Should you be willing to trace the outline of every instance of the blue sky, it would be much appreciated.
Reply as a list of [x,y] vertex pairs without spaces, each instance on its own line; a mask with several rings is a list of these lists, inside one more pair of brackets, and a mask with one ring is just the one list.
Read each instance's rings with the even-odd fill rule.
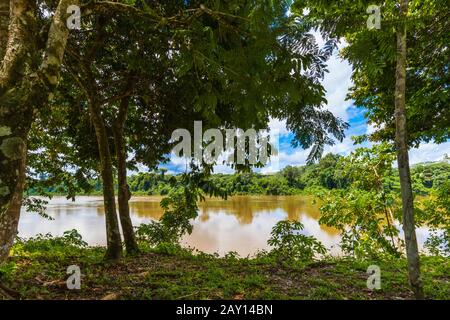
[[[325,149],[325,154],[330,152],[343,155],[347,155],[356,148],[362,145],[355,146],[350,137],[372,132],[377,129],[369,125],[364,117],[365,111],[360,108],[356,108],[352,102],[345,99],[352,84],[351,77],[352,69],[348,62],[344,61],[338,57],[337,51],[332,58],[328,62],[328,67],[329,73],[326,74],[323,83],[327,93],[326,97],[328,102],[326,108],[333,112],[337,116],[348,122],[350,126],[346,133],[346,138],[341,142],[336,143],[334,146],[327,146]],[[298,166],[304,165],[310,150],[306,150],[301,148],[293,148],[290,143],[293,136],[291,132],[286,129],[285,122],[272,119],[270,123],[271,130],[278,130],[279,134],[279,155],[273,165],[269,164],[260,170],[262,173],[271,173],[283,168],[288,165]],[[444,154],[450,154],[450,141],[443,144],[437,145],[433,143],[424,143],[418,148],[410,150],[410,162],[413,164],[428,161],[438,161],[443,159]],[[184,172],[186,165],[186,160],[178,158],[172,156],[170,162],[162,166],[168,169],[170,173]],[[215,173],[233,173],[232,169],[225,165],[219,165],[215,167]],[[319,35],[315,34],[319,45],[324,44]],[[346,44],[341,44],[341,48]]]

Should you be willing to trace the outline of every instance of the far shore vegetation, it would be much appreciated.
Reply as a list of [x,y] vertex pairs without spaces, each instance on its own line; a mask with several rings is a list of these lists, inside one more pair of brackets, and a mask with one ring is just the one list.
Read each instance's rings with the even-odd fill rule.
[[[319,189],[344,189],[348,186],[349,182],[347,177],[340,175],[338,163],[341,156],[333,154],[327,154],[317,163],[300,166],[288,166],[276,173],[265,174],[254,172],[227,174],[213,174],[211,178],[215,185],[222,189],[229,195],[284,195],[313,194]],[[176,181],[180,179],[181,174],[168,174],[166,169],[159,169],[152,171],[133,174],[128,177],[128,185],[133,196],[152,196],[156,195],[165,196],[170,193]],[[450,179],[450,159],[439,162],[420,163],[412,166],[411,170],[414,192],[418,196],[429,195],[435,189]],[[48,187],[30,188],[27,193],[31,196],[41,195],[58,196],[67,195],[68,191],[63,185]],[[93,179],[88,182],[89,187],[86,191],[82,191],[77,195],[102,195],[102,181]],[[390,189],[397,191],[401,190],[397,172],[394,168],[388,177]]]

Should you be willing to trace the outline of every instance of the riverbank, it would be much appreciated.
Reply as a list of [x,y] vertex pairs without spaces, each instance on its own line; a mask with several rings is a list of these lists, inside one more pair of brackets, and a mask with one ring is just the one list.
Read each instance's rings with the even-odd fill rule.
[[[273,227],[278,221],[286,219],[305,222],[305,232],[316,237],[328,248],[338,245],[339,235],[337,231],[325,226],[320,226],[318,222],[320,215],[318,205],[313,204],[313,198],[304,196],[234,196],[224,200],[217,198],[208,198],[199,204],[198,218],[193,221],[193,231],[190,235],[186,235],[180,240],[183,246],[193,247],[208,253],[218,252],[222,255],[230,251],[236,251],[242,256],[252,255],[259,250],[268,249],[267,242]],[[62,235],[64,231],[70,230],[75,228],[89,245],[106,245],[104,206],[103,199],[99,197],[78,197],[76,202],[60,197],[56,197],[48,204],[45,213],[55,219],[51,221],[35,214],[22,211],[19,227],[19,237],[30,238],[40,233],[45,234]],[[163,209],[160,205],[161,197],[157,196],[133,197],[130,202],[130,215],[134,226],[138,226],[159,220],[163,214]]]
[[[330,258],[318,262],[281,264],[263,257],[252,259],[242,259],[230,254],[223,258],[202,253],[196,253],[170,245],[153,248],[143,247],[140,255],[133,257],[126,257],[116,264],[102,262],[104,248],[98,247],[67,246],[67,244],[45,240],[31,243],[24,242],[16,244],[10,262],[0,268],[3,284],[20,293],[20,299],[220,299],[409,299],[413,297],[408,285],[405,259],[386,261],[357,261],[352,259]],[[450,259],[441,257],[422,257],[422,270],[425,292],[428,299],[450,299]],[[81,270],[81,290],[68,290],[66,285],[67,269],[71,265],[78,265]],[[381,268],[381,290],[371,290],[367,288],[367,267],[375,264]]]

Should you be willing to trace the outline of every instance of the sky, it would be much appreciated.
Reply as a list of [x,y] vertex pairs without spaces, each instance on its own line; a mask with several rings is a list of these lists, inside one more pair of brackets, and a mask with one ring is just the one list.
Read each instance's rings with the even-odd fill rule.
[[[361,108],[357,108],[351,100],[346,100],[347,93],[352,85],[351,76],[352,72],[352,68],[347,61],[343,60],[338,56],[338,51],[328,61],[328,72],[323,80],[323,84],[326,90],[327,108],[336,116],[349,123],[350,127],[346,131],[346,137],[342,142],[338,142],[334,145],[325,147],[324,155],[330,152],[346,156],[354,150],[363,145],[354,145],[351,137],[359,135],[372,133],[376,128],[368,124],[364,116],[365,110]],[[269,174],[277,171],[289,165],[294,166],[305,165],[310,149],[293,148],[291,144],[293,134],[286,129],[285,121],[280,121],[272,118],[269,125],[271,131],[276,130],[279,132],[279,155],[274,161],[258,171]],[[445,154],[450,154],[450,141],[439,145],[432,143],[423,143],[417,148],[410,150],[410,163],[413,164],[430,161],[437,161],[442,160]],[[168,173],[175,173],[184,172],[186,167],[186,160],[178,158],[172,155],[170,163],[160,166],[168,169]],[[233,173],[234,171],[229,167],[225,165],[217,165],[214,169],[214,173]],[[324,42],[318,34],[314,34],[320,46]],[[346,43],[341,43],[340,48],[344,47]]]

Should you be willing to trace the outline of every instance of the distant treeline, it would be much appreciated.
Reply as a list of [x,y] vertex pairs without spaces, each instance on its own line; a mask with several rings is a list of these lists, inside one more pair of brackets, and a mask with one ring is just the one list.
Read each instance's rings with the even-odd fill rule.
[[[295,167],[289,165],[279,172],[274,174],[247,173],[225,174],[214,174],[211,178],[215,185],[231,195],[243,195],[247,194],[262,195],[293,195],[317,188],[336,189],[345,188],[351,182],[348,177],[343,174],[339,167],[339,155],[328,154],[315,164]],[[177,184],[178,176],[168,174],[163,170],[141,173],[129,177],[129,185],[131,192],[135,195],[167,195]],[[438,162],[434,163],[424,163],[416,165],[411,168],[415,194],[421,194],[426,195],[433,188],[437,187],[450,178],[450,164],[446,162]],[[395,190],[400,190],[400,186],[397,171],[393,170],[391,175],[385,179],[386,185]],[[93,188],[93,194],[101,194],[101,183],[97,181],[91,181]],[[55,187],[46,190],[50,193],[59,194],[64,193],[63,188]]]

